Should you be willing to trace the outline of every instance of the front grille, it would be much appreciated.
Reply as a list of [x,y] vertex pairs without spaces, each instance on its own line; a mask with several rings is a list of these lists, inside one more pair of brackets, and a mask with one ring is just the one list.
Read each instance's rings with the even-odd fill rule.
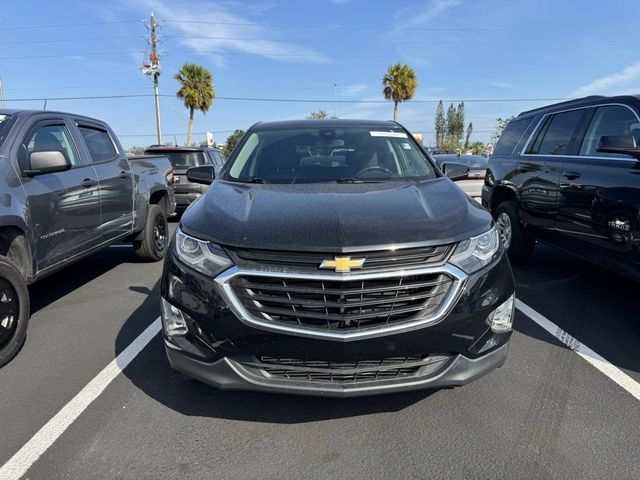
[[436,246],[413,248],[407,248],[395,250],[367,251],[347,254],[303,252],[251,249],[244,249],[232,247],[226,247],[235,263],[241,267],[253,269],[260,267],[282,268],[298,270],[309,270],[318,271],[320,265],[324,259],[331,259],[335,256],[343,256],[350,255],[355,258],[366,258],[361,271],[372,271],[401,270],[407,268],[420,267],[443,264],[451,252],[454,245],[441,245]]
[[337,362],[325,360],[307,360],[291,358],[282,358],[267,356],[258,357],[257,362],[249,362],[245,365],[259,368],[271,378],[285,380],[328,383],[357,383],[382,380],[393,380],[431,373],[444,364],[449,357],[440,355],[428,356],[416,355],[412,356],[405,356],[389,357],[381,359]]
[[321,280],[310,278],[291,278],[260,275],[239,275],[230,280],[231,287],[244,308],[257,318],[285,326],[327,330],[354,330],[392,325],[397,323],[411,320],[418,316],[427,317],[435,313],[443,302],[453,283],[453,278],[446,273],[439,272],[405,276],[358,280],[352,279]]

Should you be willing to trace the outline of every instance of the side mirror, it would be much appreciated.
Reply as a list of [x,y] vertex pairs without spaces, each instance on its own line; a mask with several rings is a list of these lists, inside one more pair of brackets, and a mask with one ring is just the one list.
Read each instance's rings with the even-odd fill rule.
[[29,169],[24,171],[24,176],[33,176],[41,174],[59,172],[69,170],[72,165],[61,151],[36,151],[29,154]]
[[640,158],[640,149],[636,144],[635,138],[631,135],[618,135],[614,136],[602,136],[598,144],[597,149],[598,152],[607,153],[624,154]]
[[210,185],[215,177],[214,166],[209,165],[202,166],[192,167],[187,170],[186,175],[189,182],[207,185]]
[[446,162],[441,165],[441,169],[443,173],[453,181],[462,180],[468,178],[469,171],[469,167],[465,164],[454,162]]

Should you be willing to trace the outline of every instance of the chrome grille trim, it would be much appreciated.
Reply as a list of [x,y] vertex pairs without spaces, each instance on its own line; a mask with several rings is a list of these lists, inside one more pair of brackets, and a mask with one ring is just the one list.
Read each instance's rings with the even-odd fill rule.
[[[454,265],[446,264],[439,266],[407,269],[393,272],[381,272],[340,274],[319,272],[315,273],[296,273],[268,270],[249,270],[235,266],[218,275],[215,279],[216,284],[221,294],[237,317],[248,326],[272,332],[327,340],[350,341],[407,332],[438,323],[448,314],[457,301],[468,276]],[[344,331],[315,329],[300,325],[287,325],[260,318],[248,311],[234,291],[230,281],[237,277],[269,277],[283,279],[315,280],[324,281],[351,281],[395,278],[429,274],[446,274],[453,279],[449,290],[439,306],[434,312],[427,316],[414,318],[393,324],[373,327],[361,330],[352,330]]]

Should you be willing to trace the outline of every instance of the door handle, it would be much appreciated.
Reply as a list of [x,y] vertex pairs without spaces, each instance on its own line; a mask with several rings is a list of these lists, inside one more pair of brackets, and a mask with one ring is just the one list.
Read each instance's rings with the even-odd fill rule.
[[122,170],[119,175],[120,178],[125,179],[129,178],[130,174],[129,172]]
[[81,182],[81,186],[87,188],[91,187],[96,185],[96,181],[90,178],[86,178]]
[[569,180],[575,180],[581,177],[581,173],[573,171],[566,171],[568,172],[563,172],[563,177],[567,178]]

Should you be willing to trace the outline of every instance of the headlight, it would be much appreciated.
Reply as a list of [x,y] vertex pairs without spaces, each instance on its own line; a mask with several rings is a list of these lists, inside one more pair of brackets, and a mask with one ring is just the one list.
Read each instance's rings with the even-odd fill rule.
[[216,276],[220,273],[233,265],[231,261],[222,248],[218,245],[189,236],[183,232],[179,227],[176,231],[175,246],[175,252],[178,258],[184,263],[190,267],[208,276]]
[[495,226],[488,231],[482,234],[460,242],[456,248],[449,261],[452,264],[458,267],[468,274],[470,274],[482,268],[487,265],[492,261],[500,246],[500,242],[499,235]]

